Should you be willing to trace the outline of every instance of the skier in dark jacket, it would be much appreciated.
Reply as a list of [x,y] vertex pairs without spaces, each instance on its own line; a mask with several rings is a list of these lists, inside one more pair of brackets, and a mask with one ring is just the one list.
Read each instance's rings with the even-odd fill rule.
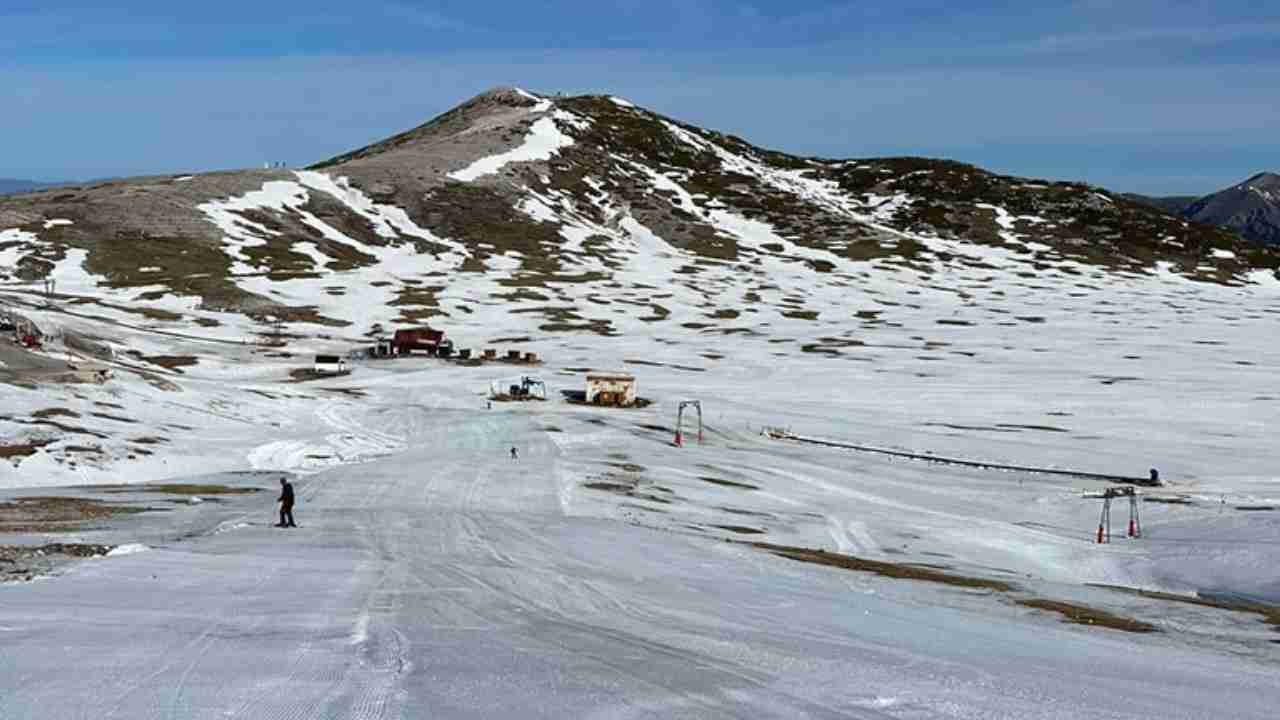
[[280,480],[282,488],[282,492],[278,500],[280,504],[280,521],[276,527],[296,527],[292,513],[294,502],[294,491],[292,486],[283,476]]

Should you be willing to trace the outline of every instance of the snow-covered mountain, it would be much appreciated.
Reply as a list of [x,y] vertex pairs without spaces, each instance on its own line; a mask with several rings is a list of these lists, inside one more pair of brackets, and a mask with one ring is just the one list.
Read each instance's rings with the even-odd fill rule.
[[[1280,265],[1280,254],[1248,246],[1225,232],[1178,221],[1122,197],[1086,185],[1032,181],[996,175],[959,163],[912,158],[837,161],[801,158],[759,149],[737,138],[683,124],[611,96],[545,98],[509,88],[488,92],[413,130],[301,171],[254,171],[128,179],[0,200],[0,272],[15,282],[57,277],[66,291],[92,291],[118,301],[214,322],[207,313],[233,312],[327,326],[350,338],[393,323],[464,316],[480,305],[542,317],[545,326],[615,333],[636,326],[636,307],[653,307],[642,322],[754,330],[737,317],[745,311],[830,319],[859,278],[882,279],[987,267],[1027,273],[1112,271],[1145,274],[1167,272],[1202,281],[1235,284]],[[656,303],[653,287],[673,294]],[[607,298],[622,305],[606,306],[587,298]]]

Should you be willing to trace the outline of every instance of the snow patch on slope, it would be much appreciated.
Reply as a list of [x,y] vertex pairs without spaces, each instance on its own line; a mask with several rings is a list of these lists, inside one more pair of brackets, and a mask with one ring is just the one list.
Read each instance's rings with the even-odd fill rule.
[[585,122],[563,111],[558,111],[555,117],[543,117],[533,123],[521,146],[504,153],[479,159],[466,168],[449,174],[450,178],[464,182],[471,182],[487,175],[495,174],[509,164],[522,162],[545,161],[558,154],[560,150],[574,144],[573,138],[563,133],[556,123],[556,119],[566,120],[560,117],[561,113],[581,122]]
[[[16,243],[0,250],[0,277],[15,274],[19,264],[23,259],[33,257],[45,260],[54,266],[45,277],[55,282],[57,292],[67,294],[90,294],[95,292],[105,278],[89,273],[83,266],[89,255],[86,250],[75,248],[63,249],[61,259],[56,259],[56,249],[53,243],[43,239],[34,233],[17,229],[0,231],[0,245]],[[49,221],[55,223],[52,228],[71,223],[70,221]],[[46,222],[45,228],[52,227]]]
[[296,183],[288,181],[274,181],[265,183],[261,189],[236,197],[204,203],[196,207],[215,225],[224,233],[223,246],[228,255],[237,261],[232,272],[252,272],[256,269],[249,264],[252,260],[242,251],[247,248],[267,245],[266,237],[278,237],[279,233],[243,217],[236,213],[259,210],[274,210],[280,212],[299,209],[306,204],[308,197],[306,190]]
[[[400,316],[400,307],[392,305],[411,277],[454,270],[469,254],[461,244],[444,239],[415,224],[400,207],[374,202],[347,178],[311,171],[295,172],[298,181],[271,181],[261,189],[236,197],[203,204],[198,208],[227,235],[223,244],[235,262],[232,268],[237,287],[290,305],[315,307],[321,315],[350,323],[353,329],[363,331],[376,324],[392,323]],[[285,279],[271,278],[245,254],[243,249],[262,245],[281,234],[241,216],[243,211],[266,211],[294,214],[328,241],[344,245],[375,259],[370,264],[343,272],[326,272],[335,258],[326,255],[318,244],[308,241],[292,242],[291,249],[312,259],[320,276]],[[349,236],[305,209],[314,192],[326,195],[369,222],[375,233],[389,244],[372,246]],[[437,253],[421,251],[414,240],[424,240],[447,250]]]

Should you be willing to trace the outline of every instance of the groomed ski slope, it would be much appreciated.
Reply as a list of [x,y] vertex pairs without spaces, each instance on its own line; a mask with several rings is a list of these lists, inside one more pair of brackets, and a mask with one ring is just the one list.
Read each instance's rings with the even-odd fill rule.
[[[828,526],[848,553],[889,558],[892,546],[951,539],[959,556],[994,540],[1009,556],[1036,551],[1022,566],[1031,593],[1049,597],[1063,590],[1046,579],[1077,575],[1085,558],[1108,565],[1119,580],[1135,550],[1094,547],[1072,533],[1070,519],[1094,514],[1056,501],[1061,491],[1038,480],[813,453],[714,425],[706,445],[672,450],[665,434],[636,426],[654,417],[537,406],[485,409],[453,378],[431,370],[385,375],[360,405],[334,401],[316,410],[316,443],[324,427],[353,444],[382,445],[383,457],[335,467],[299,480],[298,530],[272,529],[268,494],[238,506],[212,531],[156,542],[147,551],[83,562],[64,576],[0,588],[0,717],[7,718],[695,718],[1152,718],[1271,718],[1280,696],[1273,657],[1175,631],[1144,635],[1070,626],[983,592],[797,563],[690,528],[701,512],[732,505],[746,525],[768,512],[775,542]],[[618,504],[582,484],[604,472],[635,473],[638,466],[674,492],[668,515]],[[1011,514],[1068,525],[1023,537],[996,499],[1017,492],[1045,506]],[[273,486],[273,477],[228,475],[224,480]],[[1149,533],[1158,539],[1166,521],[1153,514]],[[698,474],[755,488],[699,482]],[[1208,622],[1195,613],[1176,622]]]

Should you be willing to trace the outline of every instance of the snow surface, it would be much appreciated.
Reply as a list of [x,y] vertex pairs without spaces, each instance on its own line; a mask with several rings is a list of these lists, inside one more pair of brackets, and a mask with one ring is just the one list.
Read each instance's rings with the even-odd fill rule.
[[116,547],[107,552],[107,557],[115,557],[119,556],[132,555],[150,550],[148,546],[138,543],[131,543],[122,545]]
[[[1062,567],[1122,562],[1141,550],[1093,546],[1032,524],[1022,529],[994,520],[1018,507],[1046,510],[1034,497],[1058,494],[1039,480],[984,477],[981,473],[941,471],[951,487],[923,481],[937,470],[778,445],[729,431],[723,422],[709,445],[673,452],[662,438],[635,433],[633,420],[602,412],[479,409],[452,371],[389,372],[372,382],[382,400],[323,416],[351,433],[395,434],[403,451],[362,464],[337,467],[299,482],[298,530],[270,528],[270,493],[221,511],[207,533],[180,533],[150,551],[77,566],[63,576],[37,583],[0,586],[0,628],[9,628],[0,647],[0,713],[4,718],[143,717],[535,717],[959,717],[1270,718],[1279,695],[1272,662],[1212,650],[1169,634],[1138,636],[1068,626],[991,596],[797,563],[670,526],[655,512],[629,523],[600,514],[609,496],[579,485],[620,451],[673,493],[671,507],[685,524],[723,504],[736,508],[738,523],[757,523],[765,512],[783,527],[816,510],[843,550],[877,558],[921,541],[941,551],[970,538],[1013,561],[1028,547],[1046,548]],[[758,491],[707,484],[702,475],[758,484]],[[646,392],[664,395],[678,385],[669,375]],[[994,486],[1025,496],[1004,504]],[[271,490],[271,475],[249,478]],[[518,463],[506,455],[513,444],[522,450]]]
[[560,150],[573,144],[573,138],[563,133],[556,123],[561,113],[571,117],[576,117],[559,110],[554,117],[542,117],[533,123],[521,146],[500,154],[479,159],[464,169],[450,173],[448,177],[464,182],[471,182],[487,175],[494,174],[510,164],[520,162],[529,162],[549,159],[556,155]]

